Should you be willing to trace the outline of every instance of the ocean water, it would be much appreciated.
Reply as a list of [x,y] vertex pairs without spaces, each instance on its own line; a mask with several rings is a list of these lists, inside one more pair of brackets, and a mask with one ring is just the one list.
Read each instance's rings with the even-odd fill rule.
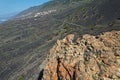
[[6,21],[5,19],[0,19],[0,23],[2,23]]

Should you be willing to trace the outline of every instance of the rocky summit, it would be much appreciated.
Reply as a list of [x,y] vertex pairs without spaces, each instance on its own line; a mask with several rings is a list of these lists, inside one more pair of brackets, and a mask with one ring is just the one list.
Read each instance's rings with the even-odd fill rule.
[[66,37],[62,40],[57,40],[56,44],[53,47],[50,51],[50,53],[46,60],[46,64],[44,68],[41,72],[41,76],[40,74],[42,80],[119,80],[120,78],[120,31],[112,31],[110,32],[105,32],[99,35],[95,36],[88,34],[83,35],[82,37],[75,40],[73,34],[71,34]]

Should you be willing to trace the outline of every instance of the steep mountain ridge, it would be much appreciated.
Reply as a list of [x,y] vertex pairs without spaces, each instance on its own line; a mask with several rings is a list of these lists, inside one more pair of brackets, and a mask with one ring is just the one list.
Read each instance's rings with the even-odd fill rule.
[[[79,4],[77,3],[73,3],[75,4],[70,3],[69,0],[64,0],[66,1],[61,0],[57,1],[56,0],[54,1],[50,1],[46,3],[43,5],[32,7],[22,12],[15,17],[18,19],[25,18],[29,18],[34,17],[36,13],[45,12],[49,11],[50,10],[56,10],[56,14],[60,12],[60,11],[68,8],[69,7],[67,6],[72,4],[72,6],[70,7],[76,6]],[[79,2],[79,1],[80,0],[76,1]],[[61,8],[61,6],[62,6],[62,7]]]

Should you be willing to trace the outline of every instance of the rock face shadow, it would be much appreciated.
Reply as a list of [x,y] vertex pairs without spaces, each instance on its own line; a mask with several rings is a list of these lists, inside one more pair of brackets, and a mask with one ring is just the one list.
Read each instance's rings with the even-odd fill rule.
[[44,69],[42,69],[39,74],[38,80],[42,80]]

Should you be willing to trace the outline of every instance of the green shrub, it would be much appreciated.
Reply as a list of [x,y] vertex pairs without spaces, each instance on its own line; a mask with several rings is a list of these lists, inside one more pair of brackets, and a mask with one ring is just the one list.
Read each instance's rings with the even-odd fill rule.
[[96,75],[92,75],[93,80],[98,80]]
[[69,25],[67,24],[65,24],[64,27],[65,30],[70,31],[71,29]]
[[54,32],[54,35],[57,36],[61,34],[61,31],[58,31]]
[[23,76],[19,76],[18,80],[24,80],[24,77]]

